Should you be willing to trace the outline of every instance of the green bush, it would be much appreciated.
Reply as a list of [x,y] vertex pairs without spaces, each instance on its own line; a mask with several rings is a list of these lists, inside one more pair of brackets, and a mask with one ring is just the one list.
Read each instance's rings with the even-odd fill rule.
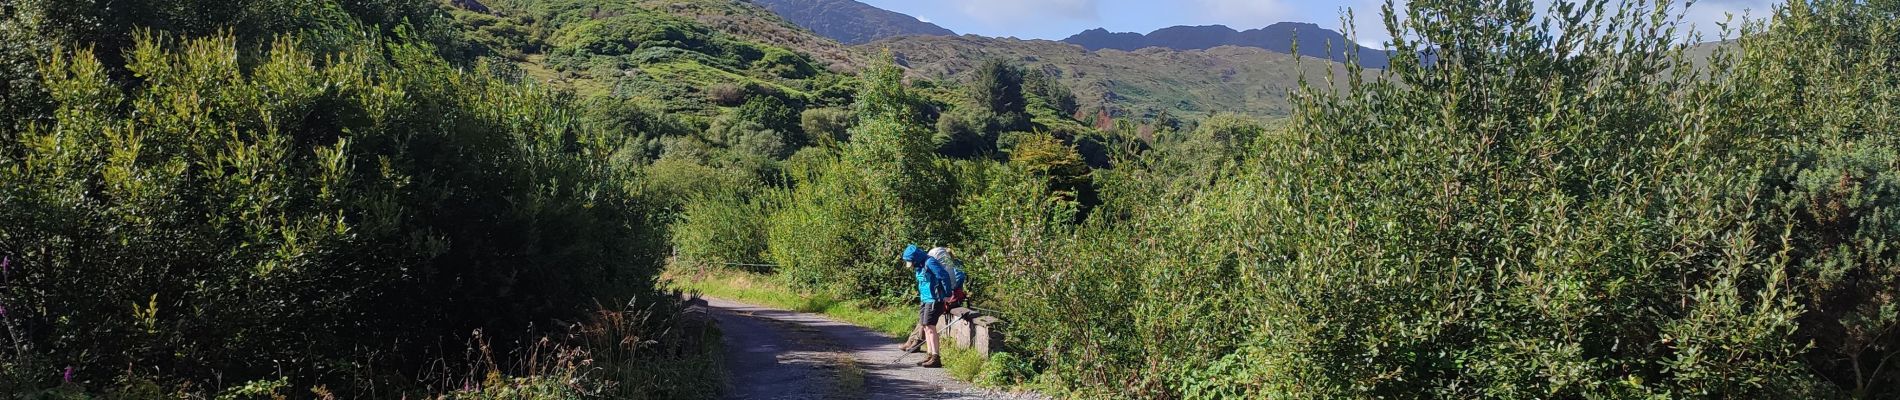
[[895,261],[905,243],[950,243],[960,231],[954,217],[955,185],[944,164],[934,156],[927,143],[928,131],[920,128],[918,105],[923,103],[906,89],[894,67],[887,66],[874,73],[857,106],[861,123],[850,131],[852,140],[836,155],[800,162],[801,170],[790,170],[793,185],[780,202],[784,207],[772,215],[768,235],[770,253],[788,280],[803,289],[820,289],[886,304],[898,303],[914,297],[910,273]]
[[126,57],[130,83],[114,82],[110,70],[88,51],[53,52],[40,72],[54,105],[52,122],[19,132],[14,150],[0,158],[0,254],[10,266],[0,293],[8,344],[0,361],[0,392],[24,393],[59,382],[48,372],[71,366],[75,383],[101,388],[128,372],[159,371],[164,385],[288,377],[298,388],[322,383],[339,390],[403,381],[444,356],[441,342],[457,343],[474,328],[498,333],[506,344],[535,323],[579,316],[599,300],[652,296],[665,245],[656,207],[637,195],[634,165],[619,157],[619,137],[582,126],[552,94],[495,80],[484,66],[468,72],[444,62],[428,44],[367,42],[337,54],[307,54],[294,39],[280,39],[254,64],[240,63],[235,39],[228,37],[183,41],[143,37]]
[[812,108],[800,113],[800,126],[815,146],[832,149],[837,149],[850,139],[849,131],[856,123],[856,116],[846,110],[833,108]]
[[795,105],[777,96],[765,95],[751,97],[735,111],[734,116],[741,120],[758,124],[767,129],[785,133],[786,144],[793,147],[801,147],[808,141],[800,135],[796,135],[800,129],[801,110]]
[[676,264],[703,268],[724,267],[730,264],[751,264],[738,267],[763,272],[771,271],[758,266],[766,264],[767,240],[767,218],[773,210],[765,198],[749,196],[731,191],[723,191],[688,200],[679,220],[673,226],[673,242],[677,257]]
[[977,378],[977,383],[988,386],[1001,387],[1007,387],[1025,384],[1032,381],[1035,373],[1032,365],[1026,360],[1011,353],[1005,352],[996,352],[991,354],[981,367],[982,375]]
[[809,57],[779,48],[769,48],[762,51],[761,57],[752,63],[751,68],[758,70],[768,75],[788,79],[804,79],[813,77],[818,73],[818,69]]
[[1027,175],[996,174],[989,189],[967,198],[961,212],[972,238],[964,254],[986,301],[1012,319],[1011,343],[1048,367],[1041,373],[1088,396],[1231,398],[1889,398],[1900,390],[1895,305],[1894,200],[1896,56],[1893,39],[1897,8],[1881,2],[1825,1],[1789,3],[1764,30],[1718,50],[1702,69],[1667,26],[1671,9],[1637,1],[1616,10],[1557,3],[1575,15],[1536,17],[1531,1],[1413,2],[1388,21],[1396,39],[1393,66],[1375,79],[1353,79],[1296,93],[1297,114],[1283,132],[1212,120],[1189,139],[1208,146],[1161,145],[1135,162],[1095,173],[1105,204],[1079,226],[1060,221],[1071,207]]

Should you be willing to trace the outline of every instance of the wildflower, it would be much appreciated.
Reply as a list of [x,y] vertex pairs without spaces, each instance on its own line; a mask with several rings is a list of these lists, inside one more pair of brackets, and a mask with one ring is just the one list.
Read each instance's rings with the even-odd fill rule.
[[70,366],[67,366],[62,375],[64,383],[72,383],[75,373],[74,368]]
[[10,275],[10,256],[6,257],[0,257],[0,280],[4,280],[8,276]]
[[3,304],[0,304],[0,318],[4,318],[8,316],[8,314],[7,310]]

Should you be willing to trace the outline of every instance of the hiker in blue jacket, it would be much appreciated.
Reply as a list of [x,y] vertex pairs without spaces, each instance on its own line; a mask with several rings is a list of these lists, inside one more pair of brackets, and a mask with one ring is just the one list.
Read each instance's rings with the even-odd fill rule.
[[951,285],[948,272],[944,270],[943,265],[930,257],[926,251],[915,245],[910,245],[903,252],[902,259],[915,276],[921,302],[919,324],[910,341],[905,344],[904,350],[912,353],[921,347],[927,350],[929,356],[917,365],[929,368],[941,367],[939,352],[939,339],[935,326],[947,309],[943,307],[945,302],[951,295]]

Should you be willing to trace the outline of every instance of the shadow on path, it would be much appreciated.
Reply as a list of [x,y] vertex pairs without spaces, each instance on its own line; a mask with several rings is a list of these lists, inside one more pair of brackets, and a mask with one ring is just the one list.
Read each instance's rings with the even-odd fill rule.
[[[732,375],[729,399],[797,399],[812,395],[822,398],[917,399],[1028,399],[1041,398],[1032,394],[995,392],[976,388],[950,377],[945,369],[916,367],[914,363],[922,360],[922,353],[906,357],[899,349],[900,341],[876,331],[814,314],[786,311],[713,298],[705,298],[724,331],[729,371]],[[862,393],[836,390],[856,385],[840,384],[837,373],[824,373],[843,366],[810,366],[796,360],[809,359],[805,354],[826,352],[836,355],[833,361],[854,363],[863,373]]]

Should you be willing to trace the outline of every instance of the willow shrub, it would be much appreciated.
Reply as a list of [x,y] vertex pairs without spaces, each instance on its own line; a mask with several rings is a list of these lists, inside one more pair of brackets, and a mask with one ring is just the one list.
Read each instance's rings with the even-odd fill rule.
[[686,199],[679,219],[671,225],[671,239],[674,247],[677,264],[702,268],[713,267],[736,267],[747,270],[767,271],[768,217],[774,211],[771,196],[757,195],[736,190],[723,190]]
[[452,357],[471,330],[484,329],[496,344],[505,345],[539,321],[578,317],[597,303],[651,294],[665,243],[651,210],[636,193],[629,156],[616,150],[622,139],[587,129],[550,93],[494,80],[482,67],[467,73],[442,61],[428,45],[364,42],[338,54],[310,54],[281,38],[257,64],[242,64],[232,37],[176,41],[144,35],[126,57],[131,82],[117,83],[89,50],[58,51],[42,64],[42,77],[53,101],[55,121],[28,127],[0,158],[0,253],[11,264],[0,287],[6,346],[0,346],[1,392],[19,393],[60,383],[59,371],[70,366],[75,383],[94,387],[153,377],[161,384],[223,382],[281,376],[298,385],[326,383],[338,393],[402,383],[432,362]]
[[1074,227],[1052,222],[1066,209],[1010,199],[1048,198],[1021,183],[968,200],[975,240],[972,271],[994,282],[983,295],[1012,319],[1013,343],[1035,354],[1047,379],[1103,397],[1275,398],[1887,398],[1900,394],[1896,253],[1895,119],[1900,82],[1894,3],[1820,0],[1790,3],[1702,65],[1688,57],[1669,2],[1556,1],[1543,13],[1530,0],[1414,1],[1384,14],[1395,47],[1392,67],[1373,77],[1298,92],[1298,113],[1285,129],[1263,133],[1234,172],[1183,182],[1133,164],[1098,176],[1107,203],[1088,222]]

